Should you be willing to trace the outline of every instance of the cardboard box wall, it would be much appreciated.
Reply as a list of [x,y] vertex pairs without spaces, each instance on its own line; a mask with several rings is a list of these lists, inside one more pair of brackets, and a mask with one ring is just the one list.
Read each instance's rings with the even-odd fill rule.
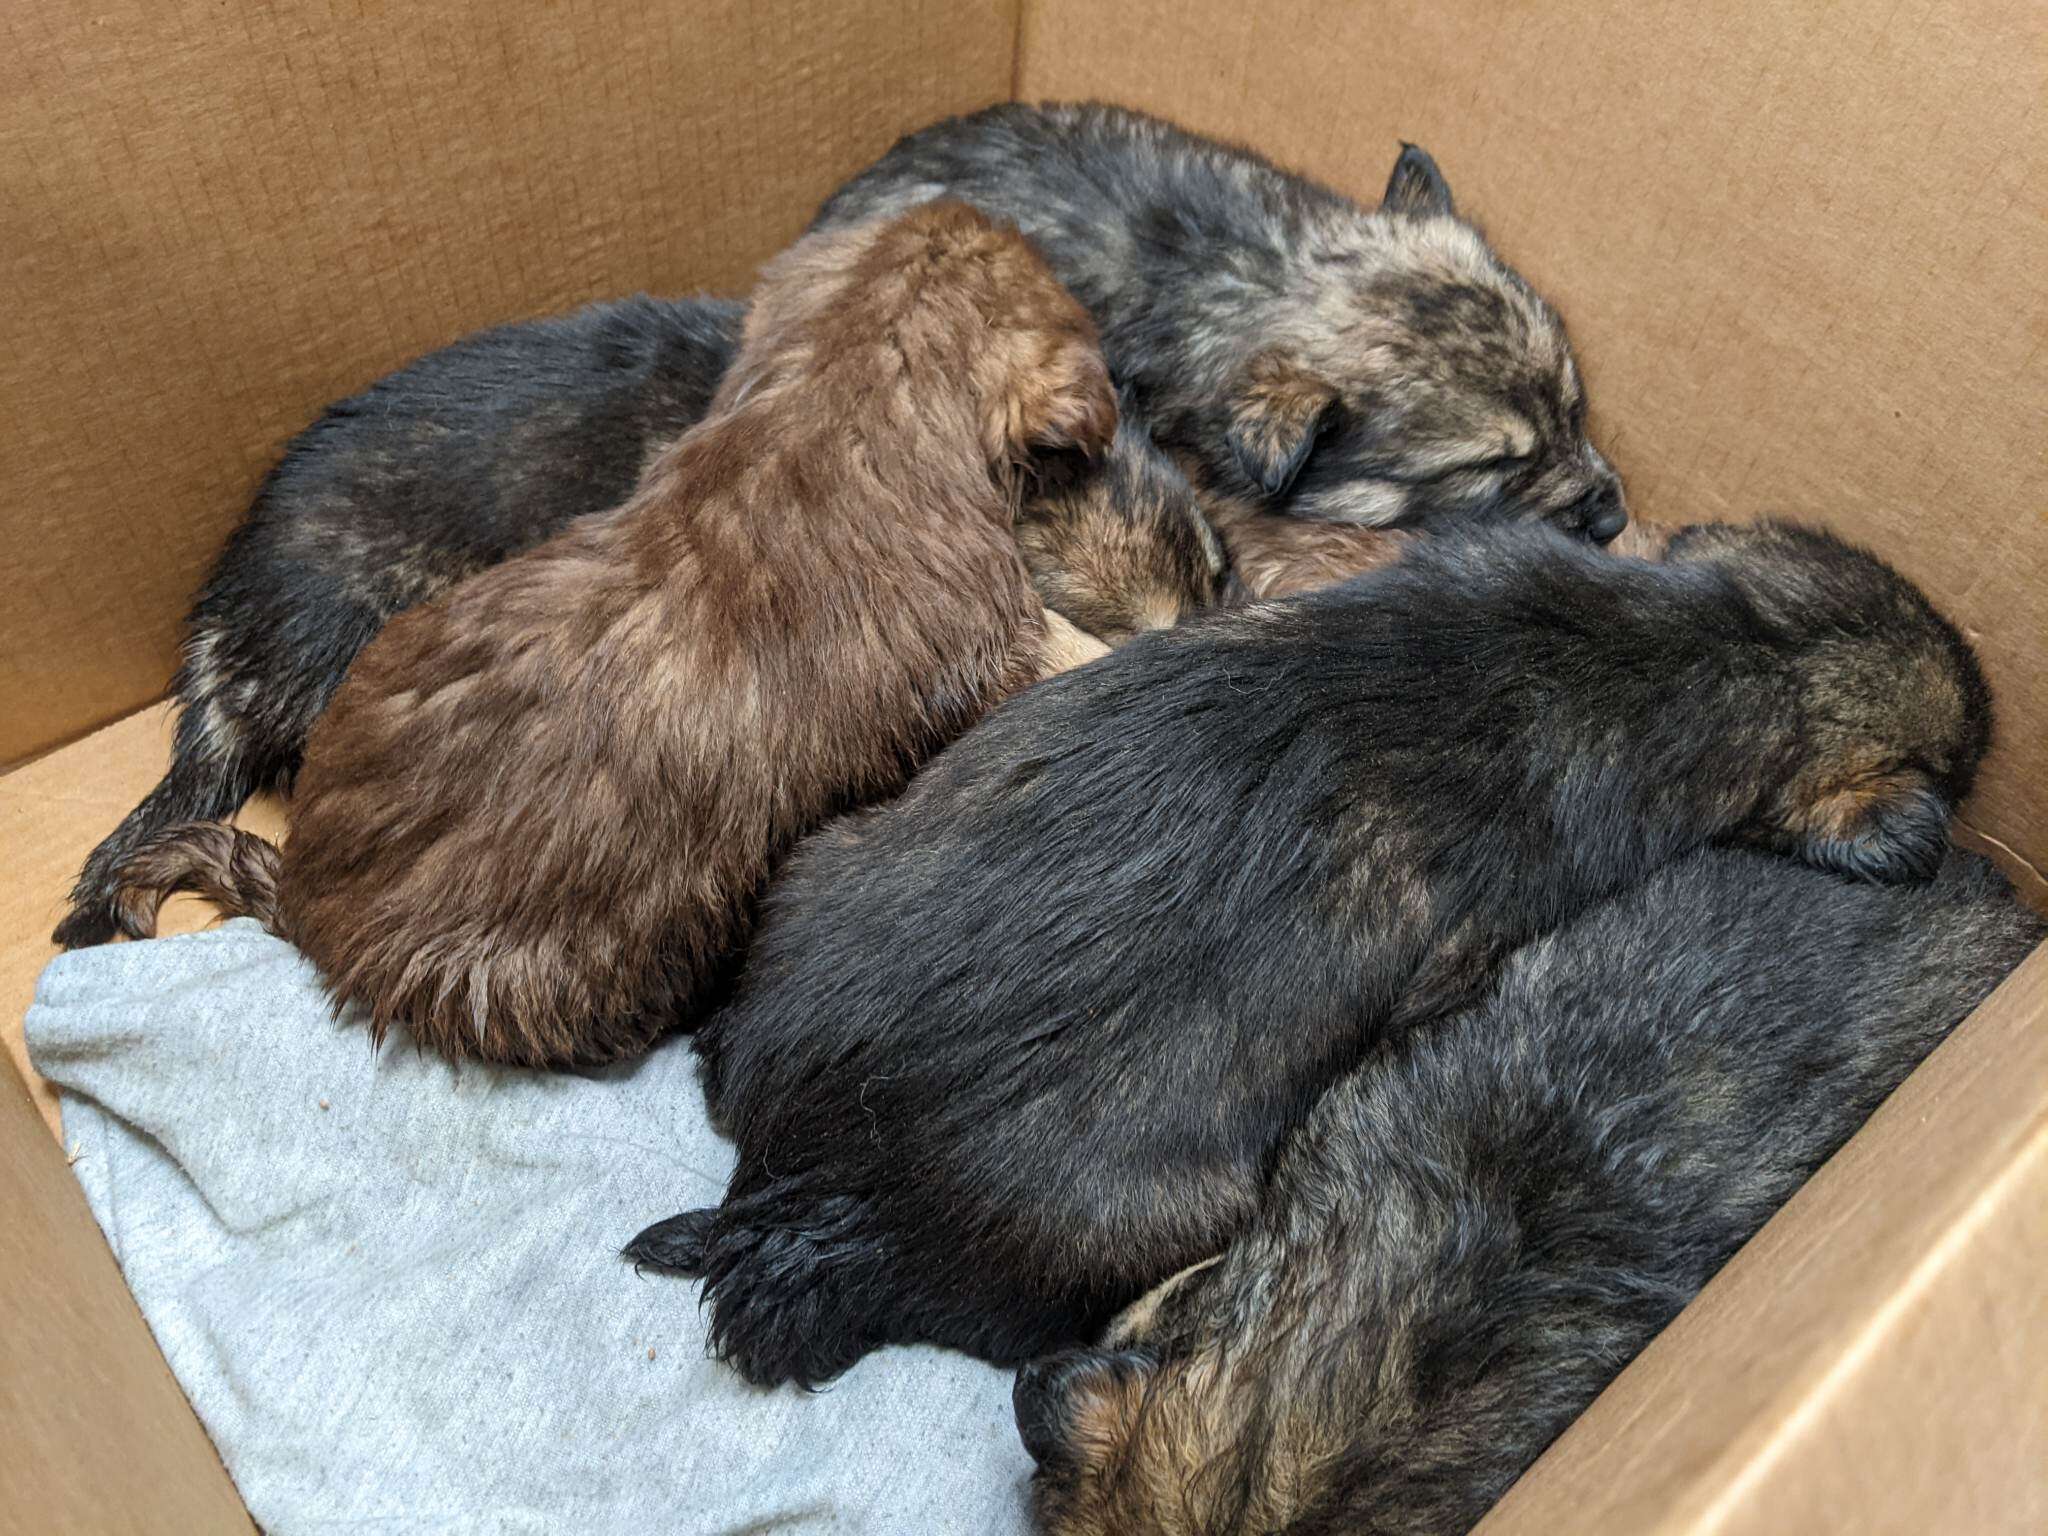
[[[0,1005],[12,1036],[75,864],[161,771],[161,722],[145,716],[52,752],[162,695],[185,601],[280,443],[328,400],[465,331],[630,291],[739,290],[832,186],[914,125],[1011,96],[1112,98],[1237,138],[1369,200],[1403,137],[1426,144],[1503,251],[1566,311],[1588,378],[1596,431],[1641,510],[1663,518],[1802,512],[1864,539],[1924,584],[1976,639],[2001,700],[2002,742],[1967,818],[2024,881],[2048,855],[2048,661],[2034,600],[2048,585],[2048,512],[2039,493],[2044,418],[2044,48],[2037,6],[1984,0],[1794,6],[1121,3],[516,4],[21,0],[0,44],[0,528],[10,564],[0,619],[0,762],[43,756],[0,781]],[[1522,1483],[1488,1530],[2048,1529],[2048,1294],[2035,1277],[2048,1201],[2048,959],[2037,955]],[[28,1101],[4,1083],[0,1231],[1,1527],[198,1530],[243,1519]]]

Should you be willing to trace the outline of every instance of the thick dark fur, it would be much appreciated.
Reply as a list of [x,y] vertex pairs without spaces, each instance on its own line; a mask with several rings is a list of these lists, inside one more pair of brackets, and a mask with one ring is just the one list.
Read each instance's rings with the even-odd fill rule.
[[628,1249],[636,1259],[706,1276],[715,1345],[750,1380],[820,1382],[880,1344],[925,1340],[1011,1363],[1087,1337],[1121,1304],[1221,1244],[1249,1215],[1270,1156],[1322,1089],[1384,1038],[1470,1001],[1511,949],[1703,843],[1744,836],[1878,879],[1925,878],[1988,740],[1988,703],[1970,650],[1914,589],[1879,562],[1820,533],[1767,526],[1693,531],[1671,541],[1664,565],[1616,558],[1544,528],[1416,540],[1401,561],[1336,588],[1142,636],[1100,663],[1030,689],[926,767],[898,802],[825,829],[801,847],[776,885],[739,994],[698,1035],[709,1099],[740,1148],[723,1206],[650,1229]]
[[[365,648],[310,737],[276,881],[277,928],[319,967],[338,1003],[360,1004],[377,1035],[394,1022],[440,1053],[525,1065],[587,1064],[632,1053],[700,1006],[747,932],[756,893],[786,845],[833,812],[896,792],[916,765],[1012,689],[1103,648],[1042,608],[1012,536],[1020,481],[1036,454],[1108,451],[1116,407],[1091,323],[1022,238],[963,205],[940,203],[887,222],[804,240],[769,266],[754,297],[742,347],[702,423],[660,454],[631,499],[399,616]],[[144,846],[122,900],[140,900],[209,849],[179,831]]]
[[310,732],[355,658],[393,616],[556,534],[575,517],[616,507],[629,496],[652,454],[701,419],[738,343],[744,312],[740,304],[710,299],[670,301],[642,297],[487,331],[430,354],[333,406],[291,442],[217,560],[188,617],[183,664],[171,687],[180,711],[169,773],[87,860],[54,940],[70,947],[153,932],[153,909],[135,908],[126,924],[115,903],[116,871],[130,853],[168,826],[229,817],[254,794],[290,786]]
[[1953,850],[1931,886],[1856,885],[1769,855],[1713,850],[1676,862],[1644,885],[1515,954],[1491,999],[1423,1033],[1394,1061],[1364,1066],[1325,1095],[1286,1146],[1256,1218],[1215,1263],[1166,1283],[1113,1324],[1103,1346],[1052,1357],[1020,1372],[1015,1397],[1020,1432],[1040,1463],[1033,1498],[1049,1536],[1444,1536],[1467,1531],[1540,1453],[2044,934],[1988,862]]
[[1435,162],[1411,145],[1402,150],[1380,208],[1370,211],[1257,155],[1126,109],[1104,106],[1003,104],[910,134],[827,201],[813,228],[830,228],[944,193],[1019,223],[1098,321],[1112,372],[1131,389],[1158,442],[1188,459],[1204,492],[1251,496],[1296,515],[1386,525],[1435,525],[1513,513],[1608,538],[1627,521],[1617,478],[1586,437],[1584,395],[1560,318],[1458,215]]

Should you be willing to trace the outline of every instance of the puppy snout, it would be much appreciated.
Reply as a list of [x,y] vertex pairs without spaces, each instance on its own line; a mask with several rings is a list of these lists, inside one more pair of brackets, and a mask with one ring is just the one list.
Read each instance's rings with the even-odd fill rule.
[[1566,510],[1561,519],[1566,526],[1582,529],[1589,538],[1603,545],[1613,541],[1628,525],[1629,517],[1618,479],[1609,474],[1604,476]]
[[1587,532],[1594,541],[1603,544],[1609,543],[1627,527],[1629,520],[1625,509],[1617,502],[1588,521]]

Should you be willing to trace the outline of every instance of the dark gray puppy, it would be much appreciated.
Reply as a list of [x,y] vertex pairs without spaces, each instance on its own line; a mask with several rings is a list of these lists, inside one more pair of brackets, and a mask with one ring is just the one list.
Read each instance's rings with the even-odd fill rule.
[[827,201],[813,227],[847,224],[949,194],[1017,223],[1097,320],[1112,373],[1132,388],[1156,439],[1188,460],[1205,491],[1254,497],[1304,516],[1385,525],[1493,516],[1505,505],[1605,540],[1627,521],[1618,479],[1585,436],[1585,397],[1560,317],[1455,212],[1449,189],[1427,153],[1405,146],[1379,209],[1370,211],[1259,156],[1108,105],[1002,105],[913,133]]
[[1612,556],[1541,525],[1418,539],[1399,562],[1330,589],[1140,636],[1118,652],[1021,692],[925,766],[897,801],[826,826],[801,845],[770,890],[738,995],[697,1032],[708,1098],[740,1149],[723,1203],[651,1226],[627,1250],[637,1260],[704,1277],[716,1348],[752,1381],[819,1383],[882,1344],[929,1340],[1012,1364],[1094,1336],[1112,1314],[1177,1269],[1217,1251],[1251,1217],[1276,1150],[1322,1091],[1390,1037],[1480,998],[1512,950],[1700,845],[1741,838],[1876,880],[1930,878],[1989,738],[1988,697],[1969,647],[1910,584],[1872,557],[1811,530],[1759,525],[1679,531],[1660,565]]
[[1109,1329],[1104,1346],[1051,1357],[1021,1371],[1014,1394],[1020,1431],[1040,1465],[1033,1489],[1041,1525],[1055,1536],[1448,1536],[1467,1528],[2045,933],[1987,861],[1953,851],[1930,886],[1855,885],[1765,854],[1700,853],[1512,957],[1493,998],[1426,1032],[1396,1059],[1363,1067],[1324,1096],[1283,1151],[1256,1220],[1215,1262],[1185,1271],[1138,1302]]

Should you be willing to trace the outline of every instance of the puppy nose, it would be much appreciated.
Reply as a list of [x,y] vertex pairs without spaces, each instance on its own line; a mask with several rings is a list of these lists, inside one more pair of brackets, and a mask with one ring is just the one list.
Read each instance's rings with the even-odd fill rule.
[[1617,478],[1607,471],[1564,512],[1561,520],[1566,527],[1577,526],[1591,539],[1601,544],[1610,542],[1623,531],[1629,521],[1626,505]]
[[1053,1450],[1058,1438],[1057,1412],[1059,1396],[1054,1389],[1060,1373],[1055,1361],[1043,1359],[1029,1362],[1018,1370],[1013,1387],[1013,1411],[1021,1441],[1035,1463],[1044,1463]]
[[1596,542],[1603,544],[1609,543],[1627,527],[1629,520],[1625,507],[1617,500],[1606,509],[1596,513],[1587,523],[1587,534]]

